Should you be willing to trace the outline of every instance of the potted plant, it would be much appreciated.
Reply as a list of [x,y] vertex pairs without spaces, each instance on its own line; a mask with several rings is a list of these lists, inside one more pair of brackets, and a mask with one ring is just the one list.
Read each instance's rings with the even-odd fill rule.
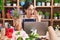
[[17,6],[16,3],[13,3],[13,6]]
[[3,4],[3,0],[0,0],[0,11],[4,9]]
[[58,13],[54,13],[54,19],[58,19],[57,14]]
[[58,6],[60,6],[60,0],[58,1],[58,3],[59,1]]
[[24,5],[26,0],[20,0],[20,5],[23,6]]
[[58,4],[59,0],[54,0],[54,6],[58,6]]
[[6,6],[11,6],[11,0],[6,0]]
[[0,0],[0,19],[2,15],[1,15],[3,11],[4,7],[3,6],[3,0]]
[[14,8],[13,13],[12,15],[14,19],[19,18],[19,14],[17,9],[15,9]]
[[50,0],[46,0],[46,6],[50,6]]
[[41,0],[42,4],[42,6],[45,6],[45,0]]
[[38,13],[43,20],[44,18],[44,16],[42,11],[39,11]]
[[49,12],[45,12],[45,18],[48,19],[49,19]]
[[60,11],[58,14],[59,20],[60,18]]
[[26,38],[26,40],[37,40],[35,39],[39,38],[39,34],[38,34],[36,29],[31,31],[33,32],[30,34],[29,33],[29,38]]
[[40,0],[36,0],[37,4],[37,6],[41,6],[41,2],[42,3]]

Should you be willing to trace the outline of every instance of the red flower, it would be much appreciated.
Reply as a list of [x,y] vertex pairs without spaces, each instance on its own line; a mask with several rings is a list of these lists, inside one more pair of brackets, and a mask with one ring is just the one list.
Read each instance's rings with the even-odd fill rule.
[[12,34],[14,30],[13,28],[6,28],[6,35],[8,38],[12,38]]

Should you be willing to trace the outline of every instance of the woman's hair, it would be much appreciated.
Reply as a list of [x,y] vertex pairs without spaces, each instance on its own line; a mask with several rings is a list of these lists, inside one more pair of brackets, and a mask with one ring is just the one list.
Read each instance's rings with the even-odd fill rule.
[[32,2],[27,2],[27,4],[26,2],[24,6],[23,4],[23,9],[28,9],[30,5],[33,5]]
[[25,12],[25,10],[29,8],[30,5],[34,5],[33,4],[32,2],[26,2],[24,6],[23,4],[23,12]]

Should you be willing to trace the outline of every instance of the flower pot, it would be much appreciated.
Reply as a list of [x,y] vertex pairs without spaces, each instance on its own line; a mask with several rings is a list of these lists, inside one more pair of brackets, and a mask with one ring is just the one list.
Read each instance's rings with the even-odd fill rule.
[[54,6],[58,6],[58,3],[54,3]]
[[11,3],[7,3],[6,6],[11,6]]
[[60,15],[59,18],[60,20]]
[[41,6],[41,2],[37,2],[37,6]]
[[58,17],[54,17],[54,19],[58,19]]
[[45,6],[45,2],[42,2],[42,6]]
[[60,4],[59,2],[57,6],[60,6]]
[[44,17],[47,19],[49,19],[49,16]]
[[13,6],[16,6],[16,3],[13,3]]
[[48,2],[47,1],[46,6],[50,6],[50,2]]
[[22,6],[26,3],[22,1],[23,2],[20,2],[21,7]]

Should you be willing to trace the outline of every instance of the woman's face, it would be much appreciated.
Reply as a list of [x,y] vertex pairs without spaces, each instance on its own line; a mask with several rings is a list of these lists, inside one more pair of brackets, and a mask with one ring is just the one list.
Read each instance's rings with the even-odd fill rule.
[[31,15],[33,14],[34,10],[34,9],[33,5],[30,5],[26,11],[26,14]]

